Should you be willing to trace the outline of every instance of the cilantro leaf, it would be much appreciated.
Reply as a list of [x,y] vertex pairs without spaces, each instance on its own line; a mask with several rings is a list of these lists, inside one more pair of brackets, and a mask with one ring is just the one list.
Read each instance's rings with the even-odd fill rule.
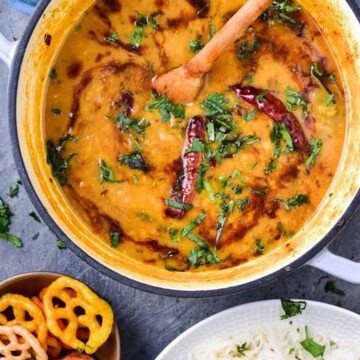
[[143,158],[140,153],[140,152],[137,151],[132,153],[124,155],[118,156],[117,160],[121,163],[119,164],[125,165],[130,168],[132,169],[139,170],[146,172],[150,170],[150,167],[148,163]]
[[187,210],[188,211],[192,209],[192,205],[191,204],[181,203],[175,200],[171,199],[166,199],[165,202],[167,206],[174,208],[183,210]]
[[120,183],[124,181],[122,180],[118,180],[116,179],[114,174],[112,168],[109,167],[104,160],[101,160],[99,165],[100,167],[100,177],[103,182],[118,183]]
[[104,42],[109,43],[116,43],[120,38],[119,39],[119,34],[117,32],[113,32],[115,33],[110,34],[104,38]]
[[301,346],[315,358],[321,356],[323,356],[326,348],[326,346],[324,346],[315,342],[312,338],[309,337],[308,331],[308,327],[306,325],[305,328],[306,337],[301,343],[300,341]]
[[303,194],[299,194],[295,196],[286,200],[277,198],[273,198],[272,201],[279,202],[283,204],[284,208],[288,211],[290,211],[292,207],[299,206],[301,206],[305,204],[308,204],[310,201],[308,196]]
[[323,144],[321,139],[315,139],[312,139],[310,143],[311,147],[311,153],[305,163],[306,167],[309,167],[314,164]]
[[282,298],[281,300],[281,304],[283,311],[284,309],[285,314],[281,316],[282,320],[302,314],[302,312],[306,309],[307,303],[304,301],[299,301],[297,302],[290,299]]
[[197,53],[201,51],[205,46],[202,42],[202,35],[200,34],[198,34],[195,40],[190,41],[189,45],[189,49],[194,53]]
[[324,290],[326,291],[324,292],[331,292],[337,295],[344,296],[345,296],[345,292],[342,290],[337,288],[336,283],[336,281],[332,280],[330,280],[326,282]]
[[162,116],[162,122],[166,122],[170,121],[172,117],[183,120],[185,117],[185,106],[180,104],[174,104],[168,99],[166,94],[158,95],[153,93],[154,100],[145,107],[145,110],[148,111],[153,112],[157,110]]
[[288,86],[285,91],[286,98],[285,99],[287,107],[291,110],[295,110],[297,107],[301,107],[303,116],[305,119],[309,114],[308,107],[308,103],[306,99],[305,99],[294,89],[292,87]]

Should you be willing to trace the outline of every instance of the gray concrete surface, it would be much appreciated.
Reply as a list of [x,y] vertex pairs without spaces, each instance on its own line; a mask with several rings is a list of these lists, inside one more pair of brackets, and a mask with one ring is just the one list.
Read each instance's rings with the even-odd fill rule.
[[[360,312],[360,302],[356,303],[357,296],[350,296],[349,301],[345,301],[349,295],[359,294],[360,287],[338,280],[336,285],[347,293],[345,297],[325,292],[324,285],[331,277],[315,269],[306,266],[286,276],[271,284],[246,293],[211,299],[180,299],[163,297],[138,291],[109,279],[91,268],[68,250],[58,250],[55,237],[45,224],[35,222],[28,214],[34,209],[22,187],[17,198],[9,199],[6,195],[10,184],[19,179],[10,148],[10,141],[6,116],[6,94],[8,71],[5,65],[0,62],[0,196],[5,198],[10,204],[14,214],[11,232],[22,237],[25,245],[23,249],[16,249],[6,242],[0,239],[0,281],[18,273],[44,270],[62,272],[76,277],[89,284],[106,298],[110,299],[115,311],[117,323],[121,332],[123,360],[152,360],[168,343],[185,330],[206,317],[233,306],[252,301],[284,297],[307,298],[344,306]],[[338,254],[360,262],[360,211],[358,211],[342,233],[331,245],[331,250]],[[20,37],[29,17],[18,13],[9,6],[5,0],[0,0],[0,31],[9,37]],[[32,235],[39,233],[38,240],[32,240]]]

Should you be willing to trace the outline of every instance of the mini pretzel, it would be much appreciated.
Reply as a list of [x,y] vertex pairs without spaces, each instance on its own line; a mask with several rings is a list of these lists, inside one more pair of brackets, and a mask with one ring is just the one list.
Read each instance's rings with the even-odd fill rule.
[[[46,291],[43,299],[44,305],[44,310],[49,331],[67,345],[74,349],[84,351],[89,354],[93,354],[108,338],[112,330],[114,318],[112,310],[110,306],[107,302],[100,298],[88,287],[84,284],[74,279],[67,277],[60,277],[51,284]],[[77,330],[82,327],[89,328],[89,336],[86,343],[80,340],[77,335]],[[61,300],[65,307],[57,307],[54,303],[56,299]],[[78,316],[75,311],[81,307],[85,313]],[[59,320],[65,321],[66,329],[61,326]],[[101,323],[99,322],[97,317],[101,317]]]
[[4,356],[5,360],[21,360],[32,359],[35,354],[37,360],[47,360],[48,357],[45,351],[41,346],[39,341],[27,330],[21,326],[0,326],[0,355]]
[[[46,350],[47,346],[47,327],[45,317],[41,309],[29,299],[21,295],[13,294],[4,294],[0,299],[0,325],[5,325],[9,326],[20,325],[27,329],[30,333],[35,334],[39,341],[42,347]],[[2,313],[11,306],[13,310],[14,320],[10,320]],[[31,318],[32,319],[27,319],[27,313]]]

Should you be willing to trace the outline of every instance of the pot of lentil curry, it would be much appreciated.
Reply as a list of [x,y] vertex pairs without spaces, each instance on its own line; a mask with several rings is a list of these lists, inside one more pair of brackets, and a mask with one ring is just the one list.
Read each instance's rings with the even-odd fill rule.
[[[23,181],[40,214],[71,249],[93,266],[120,281],[143,290],[178,296],[202,296],[223,294],[247,289],[271,280],[305,263],[309,263],[349,280],[356,281],[359,265],[338,257],[324,250],[311,260],[337,234],[358,205],[360,103],[357,99],[360,76],[360,26],[349,5],[343,0],[275,1],[238,41],[224,51],[207,77],[205,87],[192,104],[177,104],[151,90],[152,77],[184,64],[207,43],[243,4],[243,0],[222,1],[218,0],[92,0],[74,1],[54,0],[40,2],[17,48],[12,66],[9,93],[9,117],[15,157]],[[10,64],[14,48],[2,39],[2,57]]]

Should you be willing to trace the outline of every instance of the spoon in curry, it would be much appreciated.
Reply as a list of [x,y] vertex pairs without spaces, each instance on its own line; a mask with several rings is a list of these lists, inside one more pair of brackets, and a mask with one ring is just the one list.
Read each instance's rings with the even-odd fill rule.
[[205,76],[211,69],[218,58],[226,47],[236,41],[242,34],[267,8],[272,2],[272,0],[248,0],[233,16],[224,26],[206,45],[200,52],[189,61],[180,67],[158,76],[153,79],[152,85],[155,91],[159,94],[166,93],[168,98],[173,102],[177,103],[186,104],[191,102],[196,99],[203,85]]

